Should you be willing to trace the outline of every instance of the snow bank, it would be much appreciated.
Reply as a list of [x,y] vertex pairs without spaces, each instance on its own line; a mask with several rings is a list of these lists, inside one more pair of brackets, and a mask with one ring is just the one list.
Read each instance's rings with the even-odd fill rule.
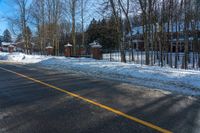
[[25,55],[21,53],[15,53],[11,54],[7,53],[5,53],[1,55],[0,58],[2,60],[14,61],[15,63],[15,61],[18,62],[24,59],[25,57]]
[[67,71],[71,70],[84,73],[93,76],[101,77],[103,78],[119,80],[147,87],[159,89],[166,90],[178,93],[190,95],[196,95],[200,96],[200,71],[190,70],[175,69],[164,67],[166,68],[162,68],[154,66],[143,66],[131,63],[112,62],[104,60],[96,60],[88,58],[75,58],[55,57],[51,56],[27,55],[20,53],[15,53],[11,54],[5,53],[0,53],[0,60],[4,60],[8,61],[24,63],[37,63],[37,65],[54,69],[58,70]]
[[47,60],[46,60],[39,63],[40,65],[53,68],[53,69],[66,70],[71,70],[83,72],[90,75],[95,76],[101,77],[109,79],[114,79],[133,83],[137,85],[141,85],[147,87],[160,89],[167,90],[184,94],[195,95],[200,95],[200,72],[198,71],[190,70],[185,70],[166,68],[144,66],[128,63],[127,64],[118,62],[100,61],[95,60],[91,59],[83,58],[79,59],[71,58],[62,59],[52,58]]
[[43,60],[45,60],[49,58],[51,58],[46,56],[32,55],[28,55],[21,53],[16,52],[14,53],[0,52],[0,60],[11,62],[24,63],[22,64],[29,63],[37,63]]

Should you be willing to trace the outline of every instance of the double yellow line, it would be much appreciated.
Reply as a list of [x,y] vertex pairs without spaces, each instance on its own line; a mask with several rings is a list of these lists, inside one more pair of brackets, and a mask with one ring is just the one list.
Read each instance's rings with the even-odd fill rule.
[[10,70],[0,67],[0,69],[1,69],[8,72],[15,74],[19,76],[27,79],[32,81],[54,89],[58,91],[62,92],[69,95],[82,100],[89,103],[97,106],[104,109],[114,113],[118,115],[126,118],[130,120],[145,126],[160,132],[165,133],[172,133],[171,131],[164,129],[149,122],[147,122],[143,120],[137,118],[129,115],[118,110],[102,104],[91,100],[87,98],[85,98],[81,96],[76,94],[60,88],[49,84],[36,79],[30,77],[13,71],[11,70]]

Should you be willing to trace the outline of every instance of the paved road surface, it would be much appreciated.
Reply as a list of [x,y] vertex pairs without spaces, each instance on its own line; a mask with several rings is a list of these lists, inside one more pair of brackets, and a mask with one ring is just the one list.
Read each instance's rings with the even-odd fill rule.
[[[56,71],[52,71],[34,66],[0,64],[0,133],[156,133],[160,131],[152,128],[153,125],[165,130],[178,133],[200,133],[200,107],[199,100],[195,98],[191,98],[184,96],[167,94],[162,92],[118,82],[114,81],[109,81],[101,79],[97,79],[73,72],[64,73]],[[89,99],[96,103],[100,103],[101,105],[105,105],[111,109],[122,112],[127,115],[143,121],[140,123],[130,119],[104,108],[88,102],[83,99],[72,97],[74,96],[64,93],[65,90],[81,96],[86,99]],[[48,85],[45,85],[4,70],[2,68],[22,74],[40,81]],[[49,84],[63,90],[60,91],[48,86]],[[147,122],[153,124],[147,127],[143,122]]]

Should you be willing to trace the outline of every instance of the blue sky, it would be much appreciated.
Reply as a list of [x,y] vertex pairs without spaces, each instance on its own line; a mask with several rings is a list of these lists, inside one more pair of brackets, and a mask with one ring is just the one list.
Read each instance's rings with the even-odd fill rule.
[[[9,23],[7,19],[6,18],[10,17],[14,15],[15,15],[16,11],[15,13],[16,7],[12,7],[15,6],[13,3],[15,1],[11,0],[0,0],[0,35],[2,35],[4,30],[7,29],[9,29],[11,31],[10,29],[12,28],[9,26]],[[91,13],[90,12],[87,20],[89,21],[87,22],[89,25],[91,19],[92,20],[94,18],[98,18],[99,15],[98,14],[91,11],[92,10],[96,10],[92,8],[96,8],[96,5],[98,5],[99,1],[97,2],[98,1],[94,2],[93,2],[91,7],[89,9]],[[27,1],[29,2],[33,1],[31,0]]]
[[9,30],[9,26],[7,25],[9,25],[7,21],[6,22],[6,18],[12,11],[12,9],[9,5],[8,0],[0,0],[0,36],[7,27]]

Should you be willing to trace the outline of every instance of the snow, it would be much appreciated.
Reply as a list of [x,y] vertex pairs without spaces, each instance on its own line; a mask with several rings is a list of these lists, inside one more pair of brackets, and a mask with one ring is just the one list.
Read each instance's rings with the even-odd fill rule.
[[95,48],[101,48],[103,47],[99,44],[95,44],[97,45],[93,45],[90,47]]
[[[179,22],[178,25],[175,23],[171,24],[169,28],[170,28],[169,31],[170,32],[176,32],[177,27],[179,31],[179,25],[180,27],[180,31],[183,32],[184,30],[184,22]],[[138,27],[133,27],[132,30],[132,34],[134,35],[139,34],[143,34],[143,26],[136,26]],[[163,29],[166,33],[168,30],[168,23],[165,23],[163,27]],[[192,30],[193,28],[191,22],[189,25],[189,30]],[[200,27],[200,21],[197,22],[197,27]],[[153,24],[153,29],[155,29],[155,27]],[[158,23],[157,26],[158,27],[159,27]],[[130,34],[129,35],[130,37]]]
[[45,56],[33,55],[24,55],[26,54],[16,52],[12,53],[0,52],[0,60],[5,62],[6,61],[16,63],[14,62],[19,63],[25,64],[29,63],[27,64],[32,63],[37,63],[43,60],[47,60],[48,58],[52,58],[50,57]]
[[[133,50],[133,56],[135,61],[133,61],[137,64],[138,64],[142,65],[145,64],[146,56],[145,51],[139,51]],[[121,61],[121,53],[116,50],[117,51],[113,51],[110,53],[104,53],[103,55],[103,59],[105,60],[119,62]],[[188,69],[192,69],[200,70],[198,67],[198,62],[196,58],[194,64],[195,65],[193,69],[193,52],[192,54],[190,51],[189,56],[190,62],[188,64]],[[184,53],[183,52],[179,52],[178,54],[179,60],[178,59],[177,63],[178,66],[177,66],[180,70],[182,67],[182,61],[184,57]],[[132,59],[132,52],[130,49],[129,51],[127,50],[125,54],[126,54],[127,63],[128,62],[133,62]],[[172,65],[174,69],[175,67],[175,59],[176,53],[172,53]],[[154,66],[160,66],[160,64],[159,59],[154,59],[156,60]],[[169,67],[169,64],[167,64],[167,59],[162,61],[164,62],[163,63],[164,67]],[[154,51],[149,51],[150,56],[150,60],[154,55],[155,54],[157,54],[157,53],[152,52]],[[167,56],[167,55],[168,54],[168,58],[169,56],[170,58],[170,53],[166,53],[163,53],[164,56]],[[160,54],[158,51],[158,55],[160,55]]]
[[102,47],[99,43],[94,41],[95,42],[88,44],[93,48],[102,48]]
[[69,44],[64,45],[64,47],[72,47],[72,44],[71,44],[67,43]]
[[64,71],[74,71],[86,74],[92,76],[109,79],[113,79],[118,81],[122,81],[135,84],[135,85],[144,86],[149,88],[153,88],[162,90],[166,90],[171,92],[183,94],[196,96],[200,96],[200,71],[191,70],[173,69],[167,67],[163,68],[156,66],[147,66],[143,65],[143,66],[136,64],[130,63],[112,62],[105,60],[96,60],[89,58],[74,58],[58,57],[50,56],[30,55],[26,55],[22,53],[14,53],[12,54],[0,52],[0,60],[1,60],[26,64],[32,63],[36,63],[35,65],[46,67],[52,69]]
[[2,42],[1,45],[4,46],[8,46],[12,45],[12,43],[6,42]]
[[50,46],[47,46],[46,49],[52,49],[54,47]]

